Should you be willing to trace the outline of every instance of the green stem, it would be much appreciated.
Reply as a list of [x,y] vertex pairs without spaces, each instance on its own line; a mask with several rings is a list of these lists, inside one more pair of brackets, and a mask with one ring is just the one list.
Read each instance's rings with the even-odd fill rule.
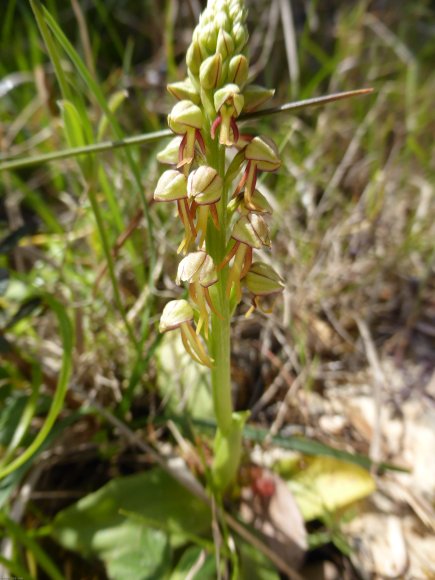
[[[230,339],[231,321],[231,314],[230,301],[227,296],[228,265],[218,273],[218,282],[211,287],[211,294],[219,316],[213,313],[211,319],[211,330],[208,344],[210,356],[214,359],[211,373],[213,400],[217,426],[214,444],[214,458],[212,467],[213,483],[216,492],[220,493],[224,492],[236,477],[241,459],[243,426],[249,414],[233,412],[231,380],[231,343]],[[210,222],[207,234],[207,251],[212,257],[216,264],[222,263],[227,251],[228,223],[227,215],[228,193],[228,186],[224,185],[222,196],[217,208],[219,217],[219,230]],[[217,141],[209,142],[209,151],[208,164],[216,169],[225,184],[225,148],[219,145]]]
[[[231,317],[228,300],[226,296],[226,285],[228,274],[228,267],[224,267],[219,273],[218,281],[213,288],[213,297],[219,316],[212,314],[211,321],[211,332],[209,342],[209,352],[214,361],[212,369],[212,388],[214,405],[218,429],[224,434],[229,432],[231,427],[233,410],[231,389],[230,348],[230,329]],[[227,191],[225,187],[218,205],[218,210],[220,229],[218,230],[210,222],[207,237],[207,250],[217,265],[221,262],[225,256],[227,232]],[[224,183],[225,163],[225,149],[219,145],[217,140],[210,143],[210,155],[209,164],[217,170]]]

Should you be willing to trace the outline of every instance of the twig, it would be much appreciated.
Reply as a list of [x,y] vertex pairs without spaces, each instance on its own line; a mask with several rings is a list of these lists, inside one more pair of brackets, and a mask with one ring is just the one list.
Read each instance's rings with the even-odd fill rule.
[[369,330],[367,324],[360,317],[355,317],[356,322],[363,342],[367,358],[371,368],[373,379],[373,393],[375,413],[372,439],[371,441],[369,455],[372,461],[377,465],[381,460],[382,429],[381,418],[382,392],[386,381],[385,376],[381,367],[378,355]]
[[291,0],[280,0],[280,7],[283,31],[284,33],[285,46],[290,79],[292,96],[295,96],[298,92],[300,75],[297,51],[295,30],[291,4]]

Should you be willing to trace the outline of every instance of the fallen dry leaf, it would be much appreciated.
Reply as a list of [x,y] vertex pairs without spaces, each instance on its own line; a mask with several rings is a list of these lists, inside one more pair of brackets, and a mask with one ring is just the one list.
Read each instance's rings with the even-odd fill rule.
[[290,566],[297,569],[302,565],[307,548],[307,534],[301,513],[293,495],[285,481],[271,471],[256,467],[257,475],[250,486],[243,490],[240,512],[242,519],[253,527],[264,536],[264,540],[273,551],[277,554]]

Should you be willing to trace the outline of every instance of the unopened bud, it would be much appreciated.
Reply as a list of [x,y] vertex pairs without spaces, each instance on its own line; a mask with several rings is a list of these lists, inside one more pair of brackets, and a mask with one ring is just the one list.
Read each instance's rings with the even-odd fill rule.
[[203,59],[202,56],[200,47],[197,41],[193,40],[188,49],[186,55],[186,62],[189,69],[194,76],[198,75],[201,63]]
[[237,85],[242,88],[247,81],[249,69],[249,64],[247,58],[243,55],[237,55],[230,60],[228,72],[228,81]]
[[213,89],[217,87],[220,81],[222,72],[222,58],[221,54],[217,53],[209,57],[201,64],[199,76],[201,87],[206,90]]
[[235,52],[238,53],[242,51],[246,44],[248,40],[248,33],[246,27],[240,23],[236,23],[233,28],[232,33],[233,38],[235,43]]
[[[220,10],[216,15],[214,21],[216,27],[221,33],[221,30],[230,31],[231,29],[231,24],[230,20],[225,12],[225,11]],[[218,43],[219,45],[219,41],[218,39]]]
[[223,27],[220,27],[217,39],[216,52],[221,54],[221,55],[224,60],[230,57],[234,54],[234,42],[230,34],[223,29]]
[[187,197],[187,179],[183,174],[176,170],[168,170],[163,173],[158,182],[154,194],[154,200],[159,201],[164,201],[166,202],[179,200]]
[[183,299],[173,300],[167,303],[162,313],[159,326],[159,330],[162,334],[167,331],[173,330],[179,327],[184,323],[192,321],[194,316],[193,309],[187,301]]
[[208,54],[213,54],[216,49],[217,36],[218,32],[215,27],[213,21],[202,26],[199,32],[199,44],[202,52]]

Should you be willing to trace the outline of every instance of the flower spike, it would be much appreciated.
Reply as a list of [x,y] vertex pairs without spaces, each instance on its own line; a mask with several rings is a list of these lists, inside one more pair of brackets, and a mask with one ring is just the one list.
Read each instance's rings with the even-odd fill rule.
[[192,300],[199,309],[199,317],[197,325],[197,334],[199,334],[203,326],[205,337],[208,338],[209,322],[208,306],[212,312],[219,316],[214,306],[209,293],[208,288],[217,282],[218,278],[216,268],[211,257],[204,251],[198,251],[187,255],[179,264],[176,281],[179,285],[181,281],[189,283],[189,294]]

